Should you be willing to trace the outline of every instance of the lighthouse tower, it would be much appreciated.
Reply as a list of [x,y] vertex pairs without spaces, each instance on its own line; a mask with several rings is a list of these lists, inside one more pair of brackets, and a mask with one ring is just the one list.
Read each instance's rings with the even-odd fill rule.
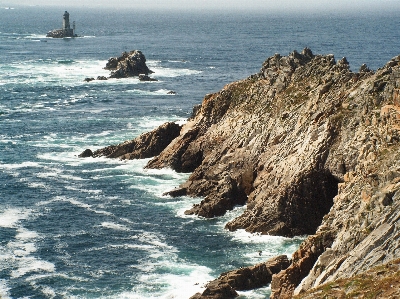
[[63,25],[62,29],[63,31],[64,37],[70,37],[74,36],[74,33],[72,28],[71,30],[69,18],[69,14],[66,10],[63,16]]

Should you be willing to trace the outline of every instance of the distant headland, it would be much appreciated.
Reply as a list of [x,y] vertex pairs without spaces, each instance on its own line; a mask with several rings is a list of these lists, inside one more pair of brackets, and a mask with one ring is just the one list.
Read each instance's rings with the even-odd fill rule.
[[63,24],[62,29],[55,29],[47,33],[46,37],[58,38],[73,37],[77,37],[77,35],[75,33],[75,21],[74,21],[71,29],[69,18],[69,14],[66,10],[63,16]]

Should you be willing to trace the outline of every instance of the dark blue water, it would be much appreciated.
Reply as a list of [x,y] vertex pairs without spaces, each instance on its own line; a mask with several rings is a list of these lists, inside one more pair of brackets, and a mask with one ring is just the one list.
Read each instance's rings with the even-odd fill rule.
[[[130,139],[167,121],[184,121],[190,114],[193,106],[200,103],[205,94],[219,90],[226,84],[257,72],[266,58],[277,52],[283,54],[309,47],[316,53],[333,53],[338,58],[346,56],[355,71],[363,62],[375,70],[400,52],[399,15],[308,16],[200,13],[190,14],[135,11],[69,10],[71,19],[77,22],[77,33],[84,37],[73,39],[45,39],[46,31],[60,27],[64,8],[15,7],[15,9],[0,9],[0,297],[5,298],[187,298],[200,290],[204,284],[224,271],[261,262],[273,255],[292,253],[302,240],[254,235],[241,231],[231,233],[223,229],[225,223],[242,212],[244,208],[238,208],[221,218],[208,220],[185,216],[183,211],[201,199],[163,197],[162,193],[176,187],[189,176],[169,170],[143,170],[146,160],[123,161],[102,159],[80,159],[76,156],[86,148],[96,149]],[[137,48],[144,53],[158,82],[140,82],[136,79],[84,82],[83,78],[109,74],[103,68],[108,58]],[[269,287],[254,291],[241,293],[242,298],[267,298]],[[167,95],[172,89],[177,95]]]

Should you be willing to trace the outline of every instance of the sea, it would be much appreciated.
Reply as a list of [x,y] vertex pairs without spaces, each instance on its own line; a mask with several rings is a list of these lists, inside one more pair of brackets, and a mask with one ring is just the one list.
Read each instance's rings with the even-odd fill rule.
[[[242,213],[246,207],[237,207],[222,217],[210,219],[184,215],[184,211],[202,199],[188,197],[172,198],[162,194],[184,183],[190,174],[176,172],[170,169],[153,170],[144,168],[149,159],[125,161],[102,158],[78,158],[79,154],[87,148],[94,150],[134,138],[168,121],[184,123],[191,114],[193,106],[200,104],[206,94],[216,92],[229,83],[257,73],[265,59],[277,53],[284,55],[309,47],[316,54],[334,54],[338,60],[346,56],[354,72],[364,63],[375,70],[400,53],[400,12],[385,12],[311,13],[307,14],[240,11],[151,11],[130,9],[16,6],[0,8],[0,295],[1,299],[18,298],[187,298],[204,289],[205,284],[226,271],[256,264],[280,254],[291,255],[306,236],[288,238],[247,233],[243,230],[231,232],[224,229],[225,224]],[[103,69],[108,59],[130,50],[142,50],[157,82],[141,82],[136,78],[84,82],[86,77],[109,76],[109,71]],[[64,10],[69,10],[71,22],[76,21],[77,38],[54,39],[45,37],[49,30],[61,28]],[[240,298],[269,298],[270,286],[240,293]]]

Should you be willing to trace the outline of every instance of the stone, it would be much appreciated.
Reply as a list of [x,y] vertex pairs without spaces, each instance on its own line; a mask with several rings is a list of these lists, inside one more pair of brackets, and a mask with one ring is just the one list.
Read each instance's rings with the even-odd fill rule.
[[84,150],[80,155],[79,153],[78,157],[83,158],[91,157],[93,156],[93,152],[89,149]]
[[176,189],[163,193],[163,196],[165,196],[178,197],[183,196],[187,194],[187,190],[184,188],[176,188]]
[[90,82],[95,80],[95,78],[88,78],[90,77],[84,79],[85,82]]
[[148,75],[143,74],[139,74],[139,76],[138,76],[140,81],[158,81],[157,79],[149,77]]

